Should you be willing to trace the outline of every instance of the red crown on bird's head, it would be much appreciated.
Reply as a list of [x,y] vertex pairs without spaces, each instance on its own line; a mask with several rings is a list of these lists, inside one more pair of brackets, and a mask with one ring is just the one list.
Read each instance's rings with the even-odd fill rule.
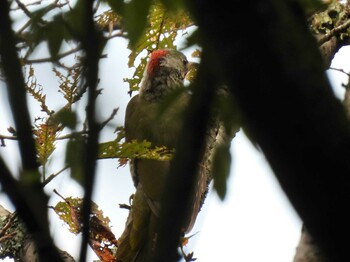
[[148,63],[147,72],[148,74],[153,75],[154,75],[157,69],[159,69],[159,62],[162,57],[166,56],[169,52],[169,50],[163,49],[159,49],[154,51],[150,54],[150,59]]

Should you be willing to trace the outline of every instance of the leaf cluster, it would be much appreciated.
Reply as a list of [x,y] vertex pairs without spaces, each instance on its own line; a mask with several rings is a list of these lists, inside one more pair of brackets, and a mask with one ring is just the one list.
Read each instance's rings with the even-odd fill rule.
[[70,68],[63,73],[58,69],[60,68],[53,67],[53,70],[58,80],[59,84],[59,91],[67,102],[68,104],[67,106],[70,108],[72,104],[78,100],[78,88],[81,81],[82,68],[81,68],[80,64],[78,64],[71,68]]
[[[350,10],[348,5],[339,1],[332,1],[332,3],[327,6],[326,10],[316,13],[312,16],[310,26],[312,31],[316,34],[328,34],[334,29],[340,26],[350,18]],[[350,33],[349,26],[339,33],[337,37],[341,40],[349,39]]]
[[118,134],[116,139],[112,141],[101,143],[99,145],[99,150],[98,157],[99,159],[118,158],[119,166],[123,166],[127,164],[127,160],[130,158],[146,159],[150,159],[162,161],[167,161],[172,158],[174,153],[174,149],[169,149],[164,146],[158,147],[160,146],[154,147],[152,146],[151,142],[145,140],[141,142],[134,140],[130,142],[123,142],[124,134],[123,129],[119,129]]
[[25,84],[26,90],[28,93],[30,95],[40,104],[41,110],[47,114],[47,115],[51,115],[53,113],[52,112],[48,107],[46,103],[46,96],[43,92],[43,86],[38,83],[35,74],[33,66],[30,65],[29,67],[27,79]]
[[56,147],[56,145],[55,147],[57,137],[62,129],[58,126],[53,124],[51,124],[46,121],[42,122],[43,121],[39,121],[42,123],[37,123],[35,124],[33,132],[36,144],[37,154],[38,160],[41,165],[45,166],[49,158],[54,151]]
[[[103,261],[115,261],[115,252],[118,245],[117,240],[110,227],[110,219],[103,214],[96,203],[92,202],[91,205],[91,213],[89,221],[90,225],[89,245],[100,259]],[[65,222],[68,227],[69,231],[75,234],[81,233],[82,229],[82,209],[83,199],[79,198],[67,197],[63,201],[59,202],[53,207],[51,207],[57,214],[61,220]]]

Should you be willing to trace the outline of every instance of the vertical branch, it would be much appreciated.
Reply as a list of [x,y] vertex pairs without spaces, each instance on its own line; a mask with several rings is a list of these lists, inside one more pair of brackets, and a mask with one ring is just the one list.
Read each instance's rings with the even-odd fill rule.
[[80,261],[85,262],[86,260],[86,254],[89,237],[89,221],[91,210],[91,200],[95,175],[96,162],[95,161],[97,156],[99,128],[95,118],[95,110],[97,91],[99,52],[100,48],[98,34],[93,21],[93,6],[94,0],[90,0],[86,2],[82,3],[83,13],[83,24],[86,26],[83,29],[81,41],[83,49],[85,53],[84,62],[84,69],[86,83],[88,87],[87,121],[88,123],[88,137],[84,165],[84,173],[85,177],[84,182],[84,186],[85,192],[83,206],[83,229],[82,231],[83,235],[80,256]]
[[[21,157],[24,170],[35,170],[37,167],[35,146],[32,134],[30,119],[26,98],[24,79],[22,72],[21,65],[17,54],[15,41],[13,32],[11,29],[11,21],[9,15],[9,10],[8,1],[0,1],[0,44],[1,60],[8,87],[8,96],[14,119],[17,130],[17,132]],[[41,177],[37,177],[38,182]]]
[[47,212],[47,198],[42,189],[40,182],[40,177],[37,168],[36,153],[30,121],[30,116],[28,110],[24,85],[24,80],[21,69],[21,65],[16,50],[16,45],[9,15],[9,8],[8,1],[0,1],[0,50],[2,69],[5,75],[8,89],[8,96],[14,119],[17,130],[20,151],[23,168],[25,172],[22,172],[22,183],[17,182],[8,170],[2,158],[0,160],[0,179],[4,189],[16,207],[18,213],[22,218],[25,223],[28,230],[33,237],[38,249],[38,253],[41,261],[48,261],[48,257],[52,261],[59,261],[61,260],[56,248],[50,236]]

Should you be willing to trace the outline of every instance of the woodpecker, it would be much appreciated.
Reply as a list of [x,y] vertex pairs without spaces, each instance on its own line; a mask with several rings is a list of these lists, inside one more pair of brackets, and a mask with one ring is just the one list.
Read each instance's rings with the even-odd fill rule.
[[[169,149],[175,148],[178,140],[179,134],[183,125],[183,119],[190,97],[190,93],[184,89],[184,80],[189,68],[189,63],[184,53],[171,49],[161,49],[151,52],[146,66],[139,93],[132,98],[127,105],[124,124],[126,141],[129,142],[133,140],[142,141],[146,140],[151,142],[153,146],[165,146]],[[159,217],[160,204],[165,182],[170,166],[170,161],[139,159],[130,159],[130,169],[133,181],[136,189],[131,206],[130,211],[123,234],[119,239],[119,245],[117,253],[117,261],[123,262],[136,261],[146,261],[154,249],[157,238],[156,230]],[[193,226],[199,210],[199,204],[197,204],[188,220],[184,226],[184,233],[189,232]],[[164,100],[176,91],[182,89],[182,92],[178,92],[174,99]]]

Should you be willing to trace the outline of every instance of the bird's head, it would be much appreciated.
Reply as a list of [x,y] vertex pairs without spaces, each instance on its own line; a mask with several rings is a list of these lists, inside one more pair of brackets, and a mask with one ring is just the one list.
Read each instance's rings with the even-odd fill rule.
[[170,73],[168,72],[179,74],[182,81],[184,79],[188,71],[188,62],[186,57],[183,53],[176,50],[168,49],[160,49],[152,52],[150,55],[147,67],[147,74],[148,74],[154,77],[160,74],[165,73]]
[[189,69],[189,64],[186,57],[183,53],[176,50],[170,49],[159,49],[154,51],[150,54],[148,62],[145,71],[142,85],[140,90],[140,94],[148,100],[152,101],[156,100],[175,88],[183,86],[184,80],[187,73]]

